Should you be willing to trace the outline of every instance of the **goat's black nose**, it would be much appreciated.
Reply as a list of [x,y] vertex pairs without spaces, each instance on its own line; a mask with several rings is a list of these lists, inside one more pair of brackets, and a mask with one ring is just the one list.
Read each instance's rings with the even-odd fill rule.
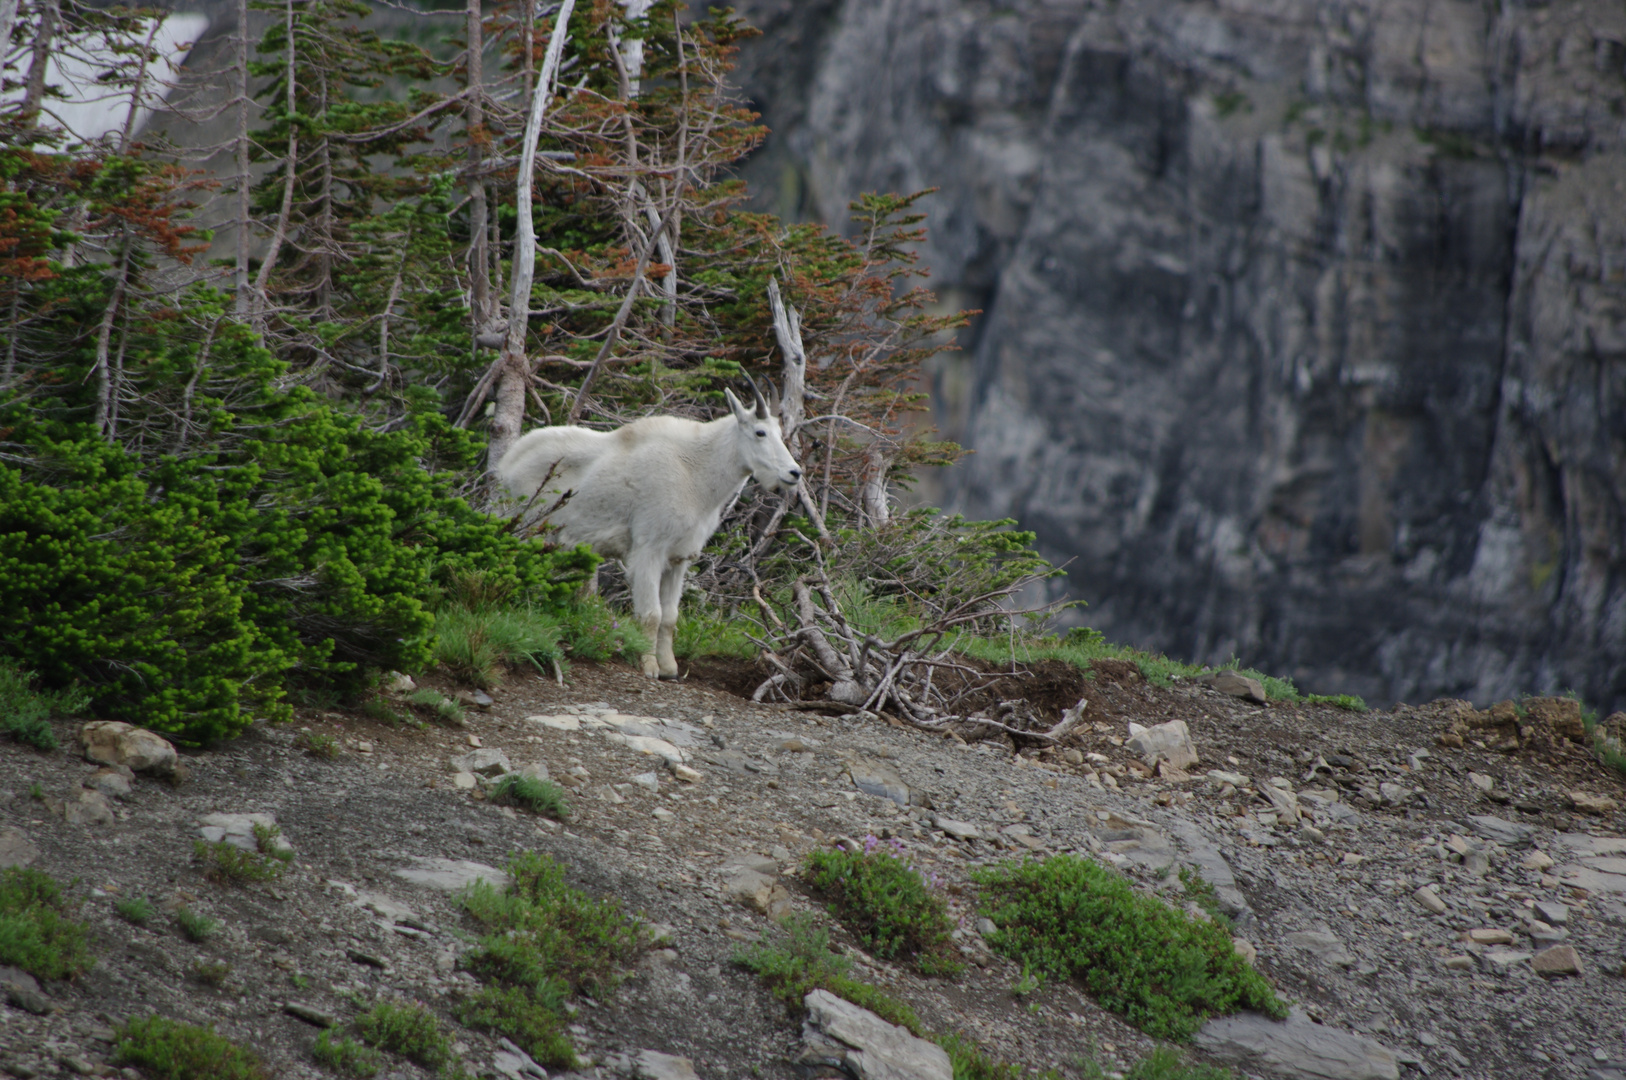
[[788,471],[792,480],[799,480],[802,474],[800,468],[794,468]]

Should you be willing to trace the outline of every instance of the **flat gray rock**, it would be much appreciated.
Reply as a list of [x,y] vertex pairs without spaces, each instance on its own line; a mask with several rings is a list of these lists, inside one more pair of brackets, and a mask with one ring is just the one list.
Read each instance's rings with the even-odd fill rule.
[[1470,828],[1478,835],[1508,847],[1517,847],[1529,844],[1535,830],[1530,826],[1515,823],[1491,815],[1468,815],[1467,821]]
[[981,830],[974,824],[954,819],[939,816],[934,819],[934,826],[952,838],[958,840],[978,839],[982,836]]
[[699,1080],[693,1066],[689,1058],[642,1049],[633,1060],[633,1073],[640,1080]]
[[470,861],[425,857],[413,857],[413,866],[393,870],[394,876],[411,883],[447,892],[457,892],[483,879],[498,890],[506,889],[511,882],[510,876],[490,866]]
[[1195,1047],[1225,1062],[1250,1070],[1259,1070],[1298,1080],[1399,1080],[1400,1070],[1395,1053],[1372,1039],[1313,1022],[1302,1009],[1294,1008],[1286,1021],[1276,1021],[1257,1013],[1244,1013],[1208,1021],[1192,1040]]
[[1149,766],[1160,758],[1176,768],[1185,770],[1199,761],[1186,724],[1183,720],[1175,720],[1163,724],[1133,732],[1125,744],[1125,748],[1140,756]]
[[823,1064],[842,1069],[858,1080],[952,1080],[953,1068],[947,1053],[939,1046],[910,1034],[905,1028],[888,1023],[881,1018],[826,991],[814,990],[803,999],[808,1012],[803,1028],[804,1051],[799,1060],[805,1064]]
[[907,808],[910,801],[910,789],[896,769],[888,763],[866,757],[860,757],[848,764],[849,773],[854,784],[861,792],[890,800],[900,807]]
[[[239,814],[225,813],[213,813],[199,819],[200,833],[204,840],[210,843],[224,842],[247,852],[258,852],[258,842],[253,830],[256,825],[268,829],[277,827],[275,815],[262,813]],[[273,845],[279,851],[291,852],[294,848],[279,833]]]
[[500,776],[513,771],[507,755],[501,749],[481,748],[451,759],[450,765],[451,771],[472,773],[490,778]]
[[1354,963],[1354,959],[1345,949],[1339,938],[1327,931],[1304,931],[1287,934],[1286,940],[1289,945],[1308,952],[1318,960],[1338,966],[1348,966]]

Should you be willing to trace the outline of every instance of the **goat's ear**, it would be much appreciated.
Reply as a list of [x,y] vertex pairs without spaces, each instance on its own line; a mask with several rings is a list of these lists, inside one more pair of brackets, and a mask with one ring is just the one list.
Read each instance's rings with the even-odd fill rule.
[[751,418],[749,413],[734,394],[730,388],[724,387],[725,398],[734,417],[742,423],[751,423]]

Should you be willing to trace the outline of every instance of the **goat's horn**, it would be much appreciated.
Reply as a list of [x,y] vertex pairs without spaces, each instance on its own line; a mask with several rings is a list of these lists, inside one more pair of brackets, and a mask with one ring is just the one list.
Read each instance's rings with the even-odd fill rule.
[[755,406],[755,413],[758,419],[767,419],[769,414],[766,402],[758,385],[750,375],[742,370],[742,373],[751,387],[753,394]]

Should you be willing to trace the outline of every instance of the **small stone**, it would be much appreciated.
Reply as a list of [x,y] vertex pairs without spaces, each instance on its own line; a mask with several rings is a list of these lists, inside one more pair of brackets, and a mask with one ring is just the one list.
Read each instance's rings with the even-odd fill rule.
[[526,722],[536,724],[547,729],[568,732],[578,731],[581,727],[581,721],[578,716],[565,714],[559,715],[534,715],[526,717]]
[[467,734],[466,739],[467,745],[474,748],[479,748],[483,746],[483,740],[480,736],[472,734]]
[[689,766],[679,763],[672,763],[669,768],[675,778],[686,783],[696,783],[704,779],[703,774]]
[[[199,818],[200,834],[204,840],[210,843],[225,842],[246,852],[259,852],[259,843],[254,828],[271,829],[277,826],[275,816],[271,814],[243,814],[215,813]],[[293,846],[279,834],[274,845],[280,851],[293,852]]]
[[1199,760],[1186,723],[1180,719],[1135,732],[1125,743],[1125,748],[1136,754],[1150,767],[1159,759],[1166,761],[1173,767],[1182,770],[1187,770]]
[[51,1011],[51,1004],[42,992],[38,983],[32,975],[15,967],[0,967],[0,992],[11,1005],[37,1015],[48,1015]]
[[119,721],[93,721],[83,725],[76,735],[87,759],[102,764],[123,765],[136,772],[150,771],[163,775],[174,770],[178,755],[173,745],[153,732]]
[[1464,869],[1470,874],[1477,877],[1484,877],[1489,873],[1490,861],[1489,853],[1481,848],[1472,849],[1464,856],[1463,863]]
[[494,778],[513,771],[507,755],[500,749],[482,748],[452,759],[450,765],[454,772],[467,772],[490,778]]
[[458,771],[452,775],[451,784],[454,790],[472,790],[478,787],[479,779],[475,774],[465,771]]
[[1524,869],[1538,871],[1544,871],[1551,868],[1556,863],[1553,859],[1542,851],[1537,850],[1532,852],[1525,857],[1521,864]]
[[1259,680],[1240,675],[1233,671],[1225,670],[1203,677],[1197,680],[1201,684],[1207,685],[1222,693],[1259,704],[1265,704],[1268,699],[1262,684]]
[[355,749],[358,753],[365,754],[369,754],[373,753],[374,747],[370,741],[362,740],[356,742]]
[[297,1002],[286,1002],[283,1007],[284,1012],[301,1020],[320,1028],[332,1028],[337,1026],[338,1022],[336,1017],[313,1006]]
[[636,775],[631,778],[632,783],[653,793],[658,793],[660,786],[658,773],[652,771]]
[[633,1062],[633,1073],[637,1080],[699,1080],[690,1059],[683,1057],[661,1053],[651,1050],[640,1050]]
[[1570,910],[1567,905],[1556,901],[1538,901],[1533,906],[1532,910],[1544,921],[1553,926],[1561,926],[1567,924]]
[[1472,969],[1474,961],[1472,957],[1461,955],[1457,955],[1448,958],[1443,961],[1443,966],[1448,970],[1458,971]]
[[1251,942],[1246,939],[1234,936],[1232,940],[1234,952],[1248,964],[1254,964],[1257,959],[1257,949]]
[[905,1028],[891,1024],[872,1013],[821,989],[808,993],[803,1001],[807,1013],[802,1033],[806,1047],[798,1060],[801,1064],[833,1067],[859,1080],[953,1080],[953,1065],[946,1051],[932,1042],[912,1036]]
[[549,769],[545,763],[538,761],[521,767],[516,771],[521,776],[540,781],[550,781]]
[[1416,890],[1412,895],[1415,902],[1433,914],[1442,914],[1447,910],[1447,906],[1443,899],[1430,887],[1425,886]]
[[1493,777],[1475,772],[1470,771],[1467,775],[1469,781],[1471,785],[1480,791],[1488,793],[1495,787],[1495,781]]
[[100,768],[83,781],[83,787],[102,792],[104,795],[123,798],[131,793],[134,774],[127,766],[115,765]]
[[1397,784],[1384,782],[1379,785],[1379,790],[1383,803],[1389,806],[1396,807],[1404,806],[1412,797],[1414,793],[1410,788]]
[[1533,827],[1512,822],[1491,815],[1469,815],[1467,819],[1470,828],[1480,836],[1508,847],[1528,846],[1534,831]]
[[489,710],[495,703],[494,699],[488,694],[483,691],[477,689],[458,691],[454,696],[455,700],[462,704],[484,710]]
[[1340,861],[1343,866],[1353,867],[1361,865],[1365,860],[1366,856],[1353,852],[1346,852]]
[[1576,791],[1569,791],[1567,796],[1575,809],[1579,812],[1597,815],[1613,813],[1619,808],[1618,802],[1606,796]]
[[1582,973],[1581,961],[1574,947],[1569,945],[1556,945],[1540,951],[1532,959],[1532,968],[1539,974],[1550,976],[1577,975]]
[[1530,952],[1507,950],[1494,950],[1481,954],[1481,962],[1489,972],[1504,974],[1513,967],[1531,959]]
[[1072,765],[1082,765],[1085,761],[1083,752],[1077,749],[1068,749],[1063,751],[1062,757],[1065,762]]
[[1512,935],[1509,931],[1499,928],[1477,928],[1467,931],[1469,940],[1484,945],[1498,945],[1511,944],[1514,940]]
[[1311,843],[1318,844],[1324,844],[1326,839],[1325,834],[1319,829],[1307,823],[1301,824],[1300,833],[1301,837]]
[[1440,1042],[1438,1038],[1431,1033],[1426,1031],[1421,1031],[1417,1033],[1417,1040],[1419,1044],[1425,1047],[1432,1048],[1439,1046]]
[[1348,966],[1354,963],[1354,959],[1345,950],[1340,940],[1332,933],[1321,931],[1305,931],[1288,934],[1286,939],[1288,944],[1311,953],[1316,959],[1338,966]]
[[677,819],[677,815],[672,811],[663,807],[659,807],[651,812],[651,816],[657,820],[664,822],[669,822]]

